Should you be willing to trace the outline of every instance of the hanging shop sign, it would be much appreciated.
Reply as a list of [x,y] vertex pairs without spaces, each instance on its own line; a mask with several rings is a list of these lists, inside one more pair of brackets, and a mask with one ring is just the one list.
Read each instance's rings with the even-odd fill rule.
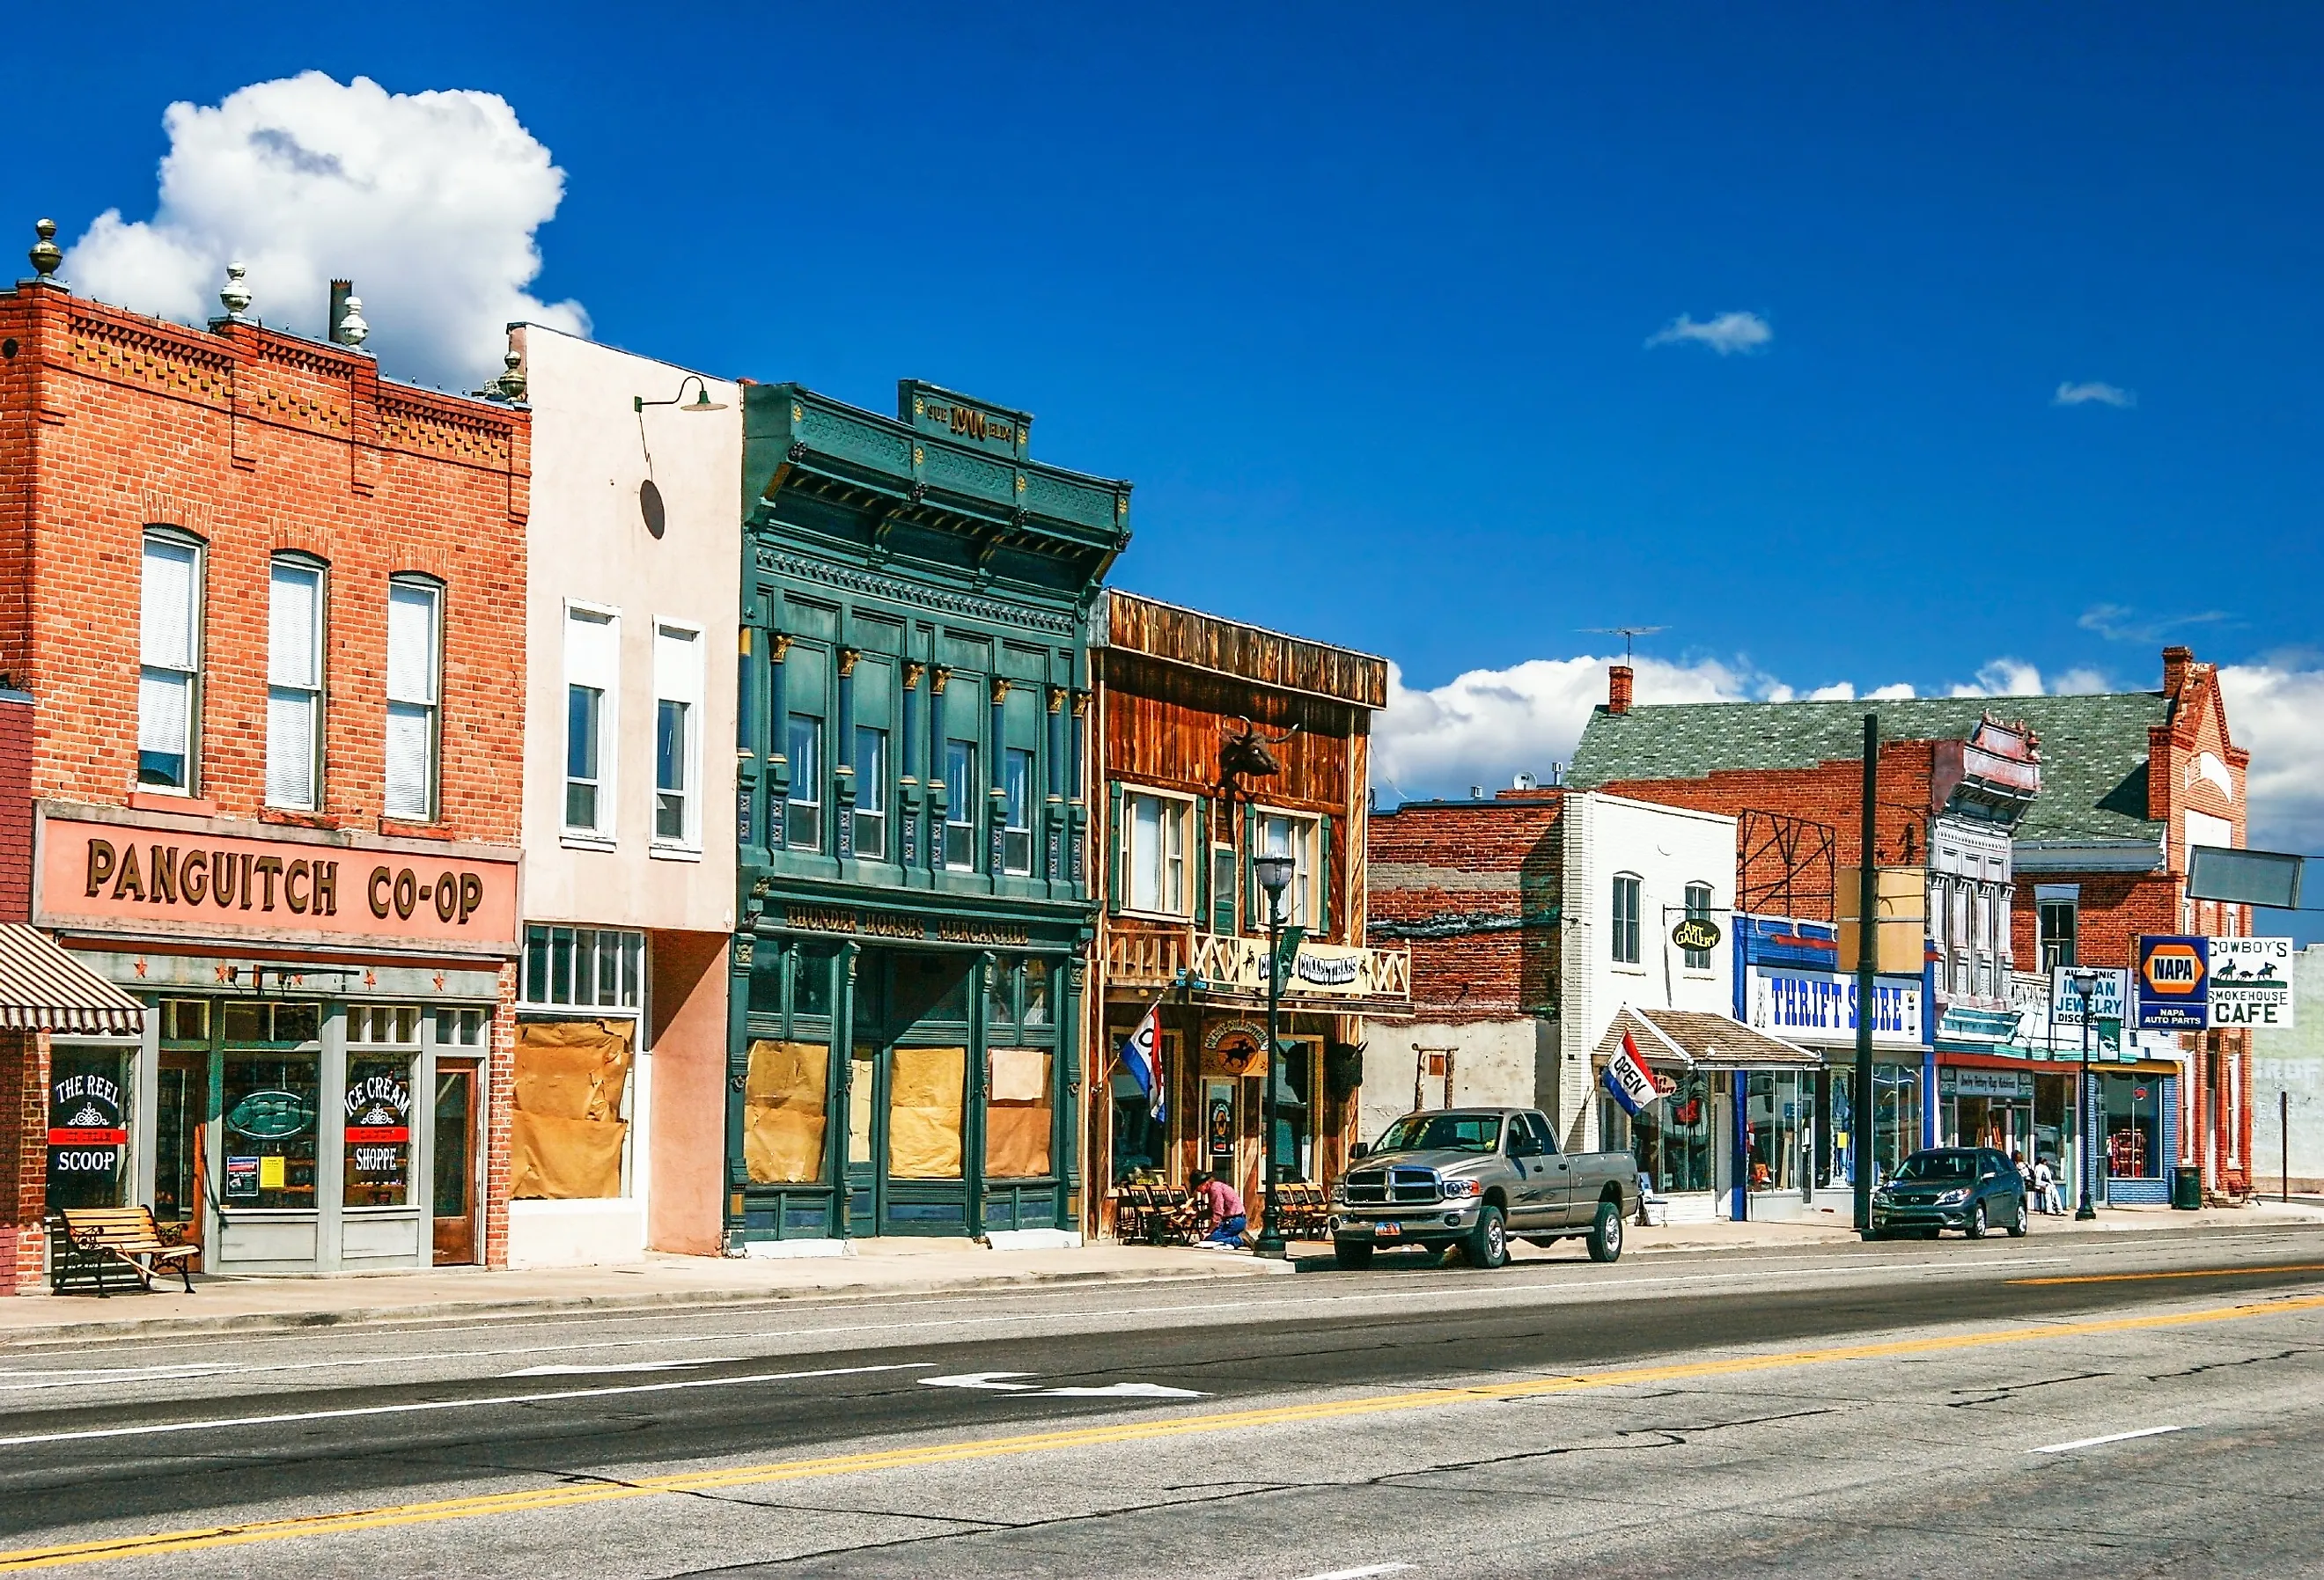
[[2126,1019],[2129,972],[2119,968],[2087,968],[2060,966],[2052,969],[2050,1016],[2052,1028],[2081,1028],[2086,1006],[2078,976],[2086,975],[2091,980],[2087,1009],[2093,1022],[2121,1022]]
[[2290,938],[2161,935],[2138,939],[2137,1028],[2155,1031],[2190,1031],[2251,1027],[2290,1028],[2295,1024],[2292,984],[2293,942]]
[[2209,984],[2209,938],[2190,936],[2148,936],[2138,938],[2136,974],[2136,1026],[2141,1030],[2200,1030],[2207,1028]]
[[1673,943],[1681,949],[1706,953],[1719,947],[1723,936],[1715,922],[1704,918],[1692,917],[1682,919],[1674,929],[1672,935]]
[[[1759,966],[1753,970],[1747,987],[1749,1024],[1755,1029],[1788,1040],[1852,1043],[1856,1036],[1858,984],[1855,976],[1800,967]],[[1877,1047],[1920,1048],[1925,1040],[1922,980],[1916,977],[1877,977],[1872,1003],[1872,1040]]]
[[2209,1025],[2214,1028],[2261,1027],[2288,1029],[2295,1025],[2292,984],[2292,940],[2288,938],[2212,938],[2207,941],[2211,970],[2209,986]]
[[33,919],[41,925],[215,938],[237,936],[391,946],[455,946],[465,950],[513,953],[518,937],[518,860],[462,848],[440,853],[360,839],[299,840],[207,832],[172,818],[168,824],[85,819],[50,813],[42,809]]

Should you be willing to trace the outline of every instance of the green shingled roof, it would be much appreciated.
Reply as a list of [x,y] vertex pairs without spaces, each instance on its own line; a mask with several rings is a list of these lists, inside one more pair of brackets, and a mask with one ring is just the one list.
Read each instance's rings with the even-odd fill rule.
[[1583,790],[1626,780],[1702,778],[1719,770],[1803,769],[1829,761],[1860,760],[1863,716],[1876,710],[1884,740],[1965,739],[1987,710],[2006,720],[2024,719],[2040,739],[2042,790],[2015,834],[2020,841],[2126,839],[2153,842],[2161,829],[2146,817],[2148,729],[2168,721],[2169,705],[2159,691],[2103,695],[1642,706],[1618,716],[1600,706],[1588,724],[1564,782]]

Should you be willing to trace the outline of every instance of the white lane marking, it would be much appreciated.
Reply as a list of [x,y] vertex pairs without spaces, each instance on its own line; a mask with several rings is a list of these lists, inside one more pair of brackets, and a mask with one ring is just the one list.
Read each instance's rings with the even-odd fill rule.
[[546,1364],[516,1370],[500,1374],[503,1379],[547,1376],[567,1376],[650,1372],[693,1369],[706,1365],[742,1363],[742,1357],[702,1357],[693,1359],[587,1364]]
[[61,1369],[0,1372],[0,1392],[27,1391],[70,1387],[84,1388],[154,1381],[177,1381],[237,1372],[244,1369],[231,1363],[181,1363],[143,1367],[67,1370]]
[[1034,1375],[1019,1372],[986,1372],[964,1374],[954,1374],[918,1380],[919,1385],[959,1389],[1009,1391],[1031,1391],[1035,1385],[1004,1380]]
[[907,1370],[927,1366],[930,1363],[895,1363],[619,1386],[450,1400],[428,1400],[399,1404],[217,1418],[0,1437],[0,1447],[150,1436],[215,1429],[568,1400]]
[[1031,1398],[1120,1398],[1189,1399],[1207,1397],[1200,1391],[1142,1382],[1120,1382],[1101,1386],[1039,1388],[1033,1384],[1005,1380],[1037,1375],[1019,1372],[986,1372],[919,1379],[920,1385],[962,1389],[1000,1391],[1023,1393]]
[[2080,1439],[2033,1448],[2026,1451],[2034,1454],[2053,1455],[2135,1439],[2174,1433],[2186,1429],[2178,1426],[2164,1426]]
[[1409,1571],[1415,1567],[1412,1564],[1397,1562],[1333,1571],[1305,1577],[1305,1580],[1369,1580],[1372,1577]]
[[[642,1347],[659,1344],[725,1344],[829,1335],[843,1329],[829,1326],[650,1335],[637,1338],[547,1344],[450,1352],[394,1352],[341,1359],[233,1366],[235,1372],[253,1374],[374,1367],[401,1360],[450,1361]],[[870,1325],[861,1331],[876,1334],[1023,1323],[1029,1319],[1059,1322],[1250,1312],[1249,1299],[1134,1307],[1108,1307],[1051,1312],[1014,1310],[995,1314]],[[1758,1270],[1626,1278],[1573,1289],[1590,1298],[1611,1298],[1627,1289],[1668,1285],[1766,1280],[1765,1258]],[[1269,1311],[1360,1304],[1406,1303],[1414,1297],[1413,1289],[1370,1292],[1268,1298]],[[1996,1268],[2065,1265],[2072,1260],[2065,1257],[2020,1257],[1915,1269],[1928,1276],[1960,1276]],[[554,1318],[527,1325],[540,1327],[650,1320],[675,1320],[710,1312],[607,1312],[595,1318]],[[349,1335],[433,1337],[478,1328],[414,1329],[366,1325],[340,1330]],[[1793,1273],[1865,1270],[1867,1263],[1828,1263],[1788,1270]],[[237,1344],[288,1342],[290,1335],[238,1335]],[[890,1306],[961,1304],[950,1299],[890,1302]],[[1499,1308],[1493,1302],[1452,1308],[1487,1313]],[[185,1348],[204,1340],[147,1346]],[[1884,1262],[1868,1265],[1891,1269],[1910,1264]],[[311,1344],[315,1335],[308,1332],[298,1338]],[[21,1374],[0,1370],[0,1380]],[[1554,1289],[1559,1286],[1537,1284],[1520,1287]]]

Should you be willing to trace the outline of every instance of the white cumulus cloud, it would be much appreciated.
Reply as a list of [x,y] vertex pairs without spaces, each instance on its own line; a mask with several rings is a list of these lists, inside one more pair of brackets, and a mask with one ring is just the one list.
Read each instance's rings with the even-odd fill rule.
[[[1432,689],[1414,690],[1404,686],[1400,668],[1390,664],[1388,709],[1374,724],[1374,777],[1392,793],[1410,796],[1455,792],[1470,785],[1507,786],[1520,771],[1546,779],[1552,763],[1569,760],[1593,707],[1607,699],[1609,658],[1583,657],[1528,661],[1507,669],[1471,670]],[[1684,666],[1643,657],[1633,661],[1637,703],[1741,701],[1765,693],[1758,677],[1741,668],[1710,659]]]
[[2219,678],[2233,739],[2254,753],[2246,785],[2249,821],[2248,842],[2253,847],[2324,855],[2324,670],[2264,663],[2222,666]]
[[2101,381],[2070,382],[2059,383],[2053,397],[2053,404],[2061,406],[2076,406],[2093,402],[2118,408],[2135,408],[2137,398],[2135,392]]
[[221,313],[216,295],[229,261],[246,263],[254,318],[313,337],[324,333],[330,279],[353,278],[384,372],[466,389],[500,370],[505,324],[521,318],[586,334],[588,316],[577,301],[541,302],[527,291],[542,268],[535,233],[556,214],[565,174],[499,95],[469,89],[392,94],[364,77],[343,84],[318,71],[240,88],[214,107],[177,102],[163,115],[171,147],[160,164],[158,204],[152,219],[127,221],[116,208],[100,215],[69,254],[62,273],[77,291],[141,311],[194,324]]
[[1648,348],[1677,344],[1695,344],[1703,346],[1721,356],[1758,351],[1770,344],[1774,337],[1772,327],[1758,314],[1748,311],[1729,311],[1706,320],[1698,320],[1683,313],[1647,338],[1644,345]]

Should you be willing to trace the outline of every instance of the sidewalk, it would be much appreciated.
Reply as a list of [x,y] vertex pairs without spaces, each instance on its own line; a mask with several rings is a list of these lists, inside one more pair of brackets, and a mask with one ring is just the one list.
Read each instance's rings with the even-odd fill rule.
[[[1261,1261],[1246,1255],[1101,1243],[1075,1249],[991,1251],[961,1239],[856,1241],[844,1256],[787,1260],[735,1260],[657,1255],[633,1265],[499,1271],[466,1269],[306,1278],[198,1278],[196,1295],[158,1288],[154,1294],[0,1297],[0,1346],[159,1334],[263,1330],[456,1317],[495,1321],[557,1312],[700,1308],[788,1299],[936,1295],[1168,1280],[1225,1280],[1330,1270],[1327,1245],[1295,1244],[1293,1262]],[[1683,1252],[1803,1249],[1858,1243],[1844,1215],[1838,1211],[1812,1221],[1714,1222],[1628,1229],[1626,1253],[1648,1256]],[[2163,1207],[2107,1208],[2093,1224],[2037,1215],[2031,1237],[2324,1225],[2324,1202],[2270,1203],[2182,1214]],[[1514,1244],[1516,1261],[1572,1260],[1578,1242],[1546,1250]]]
[[469,1268],[299,1278],[201,1277],[190,1296],[157,1280],[154,1292],[0,1297],[0,1347],[59,1339],[317,1326],[461,1317],[490,1320],[557,1312],[696,1307],[784,1299],[937,1294],[1176,1279],[1226,1279],[1292,1273],[1293,1265],[1213,1252],[1098,1243],[1080,1248],[994,1252],[963,1239],[855,1241],[846,1255],[791,1260],[753,1260],[658,1255],[638,1264],[512,1270]]

